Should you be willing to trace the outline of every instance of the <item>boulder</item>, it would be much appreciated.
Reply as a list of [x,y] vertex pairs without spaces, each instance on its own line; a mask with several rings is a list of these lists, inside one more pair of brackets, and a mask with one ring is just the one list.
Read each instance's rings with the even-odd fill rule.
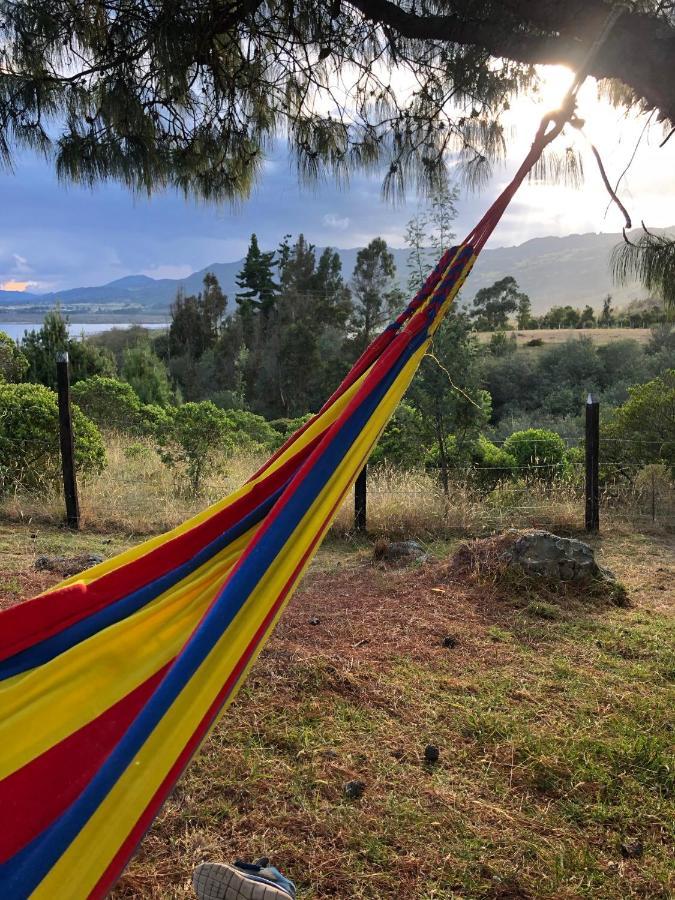
[[512,567],[520,570],[529,576],[540,576],[554,580],[569,581],[583,581],[594,578],[603,578],[615,581],[613,573],[597,564],[592,548],[587,544],[579,540],[561,537],[543,530],[533,530],[519,535],[511,545],[502,555],[502,560]]
[[374,549],[374,559],[387,562],[394,562],[402,564],[418,562],[424,562],[427,558],[427,554],[422,546],[415,541],[411,540],[393,542],[383,541],[378,541]]
[[36,558],[34,564],[34,568],[41,571],[48,571],[59,575],[63,577],[69,577],[92,567],[104,561],[103,555],[95,554],[80,554],[72,557],[56,555],[52,556],[48,555],[41,555]]

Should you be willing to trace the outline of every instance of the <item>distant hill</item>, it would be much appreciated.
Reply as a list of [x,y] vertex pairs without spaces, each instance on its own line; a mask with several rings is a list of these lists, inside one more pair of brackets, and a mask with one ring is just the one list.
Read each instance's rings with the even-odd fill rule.
[[[514,275],[521,289],[530,295],[534,313],[541,313],[554,305],[591,306],[598,310],[606,293],[612,293],[615,306],[623,305],[633,299],[645,296],[645,292],[637,283],[620,288],[613,285],[609,269],[609,262],[612,250],[621,240],[621,234],[590,234],[537,238],[516,246],[483,250],[463,292],[467,301],[480,289],[507,275]],[[180,287],[187,293],[199,292],[205,272],[212,272],[217,276],[225,293],[232,299],[237,290],[235,281],[243,260],[214,263],[182,279],[154,279],[144,275],[128,276],[100,286],[82,287],[40,295],[24,292],[0,291],[0,307],[24,307],[34,305],[54,305],[57,301],[65,305],[138,305],[155,312],[168,309]],[[358,248],[339,249],[346,279],[350,276],[355,264]],[[407,249],[393,249],[401,281],[405,283],[407,268]],[[675,228],[667,230],[675,235]]]

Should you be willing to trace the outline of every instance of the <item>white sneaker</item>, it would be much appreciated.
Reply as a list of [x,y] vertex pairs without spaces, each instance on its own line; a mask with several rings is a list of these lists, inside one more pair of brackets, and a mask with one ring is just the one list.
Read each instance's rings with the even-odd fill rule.
[[262,868],[255,865],[247,865],[247,870],[223,863],[202,863],[193,872],[192,884],[199,900],[289,900],[295,898],[294,884],[286,879],[273,867]]

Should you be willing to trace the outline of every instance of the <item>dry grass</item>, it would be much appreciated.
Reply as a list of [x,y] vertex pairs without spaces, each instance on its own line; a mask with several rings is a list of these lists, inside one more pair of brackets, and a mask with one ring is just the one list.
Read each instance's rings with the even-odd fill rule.
[[[487,494],[471,487],[461,472],[451,484],[449,496],[445,497],[437,475],[424,471],[381,467],[368,470],[368,531],[389,537],[404,536],[434,537],[487,533],[509,527],[548,527],[567,532],[577,530],[583,525],[584,507],[583,490],[579,481],[560,480],[550,484],[506,481]],[[239,487],[262,463],[265,455],[243,454],[213,459],[199,497],[188,490],[186,480],[163,464],[150,444],[119,435],[106,435],[108,465],[100,475],[80,479],[80,500],[84,527],[102,532],[123,532],[129,534],[150,534],[166,531]],[[52,487],[37,495],[15,494],[0,501],[0,517],[6,520],[39,524],[60,524],[64,515],[63,499],[59,488]],[[610,526],[631,520],[651,526],[649,490],[640,491],[615,490],[602,511],[603,522]],[[673,507],[672,484],[667,480],[659,488],[656,526],[672,527]],[[350,494],[339,511],[332,533],[343,536],[351,532],[353,524],[353,500]]]
[[[580,337],[589,338],[593,343],[601,346],[621,340],[634,340],[641,344],[645,344],[649,341],[651,334],[651,328],[591,328],[589,329],[544,329],[522,330],[515,331],[517,346],[522,347],[530,340],[539,338],[544,342],[544,346],[562,343]],[[492,336],[492,332],[481,332],[477,334],[478,340],[484,343],[488,342]]]
[[[117,900],[176,900],[190,896],[190,872],[200,860],[268,855],[299,883],[299,900],[481,900],[608,900],[671,897],[673,804],[672,717],[674,560],[672,543],[663,537],[608,532],[594,542],[600,559],[626,583],[634,605],[628,610],[547,595],[548,610],[491,578],[461,576],[448,562],[453,547],[438,542],[428,548],[436,558],[411,570],[372,564],[370,544],[334,541],[325,545],[240,695],[182,779],[113,894]],[[8,566],[0,592],[30,576],[35,552],[120,549],[124,541],[57,530],[0,527],[0,544]],[[367,783],[362,799],[348,800],[343,784],[356,777]],[[441,748],[438,764],[424,763],[424,747],[430,742]]]

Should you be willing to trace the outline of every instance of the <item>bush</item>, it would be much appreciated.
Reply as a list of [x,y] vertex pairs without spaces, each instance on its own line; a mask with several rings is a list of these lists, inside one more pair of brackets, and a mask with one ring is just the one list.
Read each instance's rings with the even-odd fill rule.
[[669,369],[663,375],[644,384],[637,385],[628,389],[629,399],[614,411],[611,419],[602,429],[602,437],[607,449],[605,456],[609,462],[619,466],[624,466],[627,472],[637,467],[659,462],[668,467],[675,477],[675,369]]
[[235,409],[227,409],[225,414],[237,443],[242,444],[244,448],[259,449],[271,450],[278,445],[278,433],[264,417],[245,410]]
[[[55,392],[43,386],[34,384],[0,384],[0,491],[4,493],[11,490],[22,489],[34,491],[59,478],[61,474],[58,404]],[[106,463],[105,449],[98,427],[74,404],[72,408],[76,471],[81,474],[101,471]]]
[[562,438],[557,433],[541,429],[532,428],[514,433],[504,441],[503,450],[514,458],[519,469],[530,469],[525,474],[535,477],[546,478],[552,478],[561,470],[567,448]]
[[516,459],[512,454],[494,444],[484,436],[480,434],[472,453],[475,479],[478,486],[484,489],[492,490],[500,481],[512,477],[516,470]]
[[7,382],[14,383],[22,381],[28,371],[29,365],[29,361],[19,349],[16,343],[9,335],[0,330],[0,382]]
[[233,449],[234,445],[230,420],[225,412],[219,409],[210,401],[189,402],[177,407],[157,429],[156,436],[162,461],[171,467],[184,469],[192,491],[196,494],[200,492],[204,474],[207,468],[212,463],[216,449],[226,454]]
[[300,428],[308,421],[312,418],[312,414],[307,414],[303,416],[292,418],[280,418],[269,421],[270,427],[274,429],[278,436],[276,440],[275,449],[284,443]]
[[136,434],[141,422],[141,403],[136,393],[129,384],[110,377],[96,375],[73,384],[71,391],[73,399],[87,416],[101,428]]
[[407,403],[401,402],[386,427],[371,455],[369,462],[375,465],[384,463],[398,466],[407,469],[419,466],[424,456],[426,449],[423,445],[421,437],[424,431],[424,423],[421,415],[416,408]]

